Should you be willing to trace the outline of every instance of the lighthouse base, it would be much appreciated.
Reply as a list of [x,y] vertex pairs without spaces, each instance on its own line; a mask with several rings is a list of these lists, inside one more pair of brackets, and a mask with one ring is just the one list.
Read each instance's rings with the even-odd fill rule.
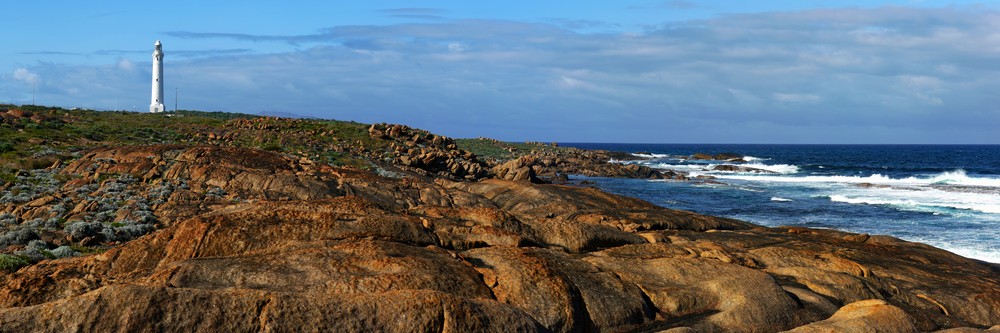
[[165,108],[163,104],[161,103],[158,104],[156,103],[150,105],[150,112],[153,113],[160,113],[165,111]]

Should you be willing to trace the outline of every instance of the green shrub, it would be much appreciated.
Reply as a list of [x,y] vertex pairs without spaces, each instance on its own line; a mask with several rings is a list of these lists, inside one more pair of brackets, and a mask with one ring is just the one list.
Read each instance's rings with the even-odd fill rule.
[[0,254],[0,269],[9,272],[14,272],[21,268],[30,264],[28,260],[22,257],[5,254]]
[[49,260],[56,259],[57,259],[57,256],[50,251],[48,250],[39,250],[39,252],[47,259],[51,259]]
[[16,181],[18,179],[17,178],[14,173],[8,172],[9,171],[0,170],[0,184],[12,183]]
[[270,142],[265,144],[260,147],[261,150],[270,151],[280,151],[282,148],[280,144],[272,142]]

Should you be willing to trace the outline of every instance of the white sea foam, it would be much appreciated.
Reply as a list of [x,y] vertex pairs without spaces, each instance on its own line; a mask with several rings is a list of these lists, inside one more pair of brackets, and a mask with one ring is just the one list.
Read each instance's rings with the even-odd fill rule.
[[976,259],[994,263],[1000,263],[1000,252],[993,251],[973,248],[959,248],[950,246],[945,243],[941,244],[933,243],[930,244],[954,253],[964,257]]
[[756,163],[750,163],[741,165],[748,168],[760,169],[769,171],[781,174],[793,174],[799,172],[799,167],[794,165],[784,164],[774,164],[772,165]]
[[651,159],[657,159],[668,158],[672,155],[664,154],[657,154],[653,153],[649,154],[639,153],[632,153],[631,155],[633,156]]
[[881,198],[861,197],[850,197],[843,195],[832,195],[828,198],[834,202],[840,202],[854,204],[884,205],[889,205],[907,207],[917,207],[920,205],[917,201],[904,199],[902,200],[897,200]]
[[[712,169],[721,164],[682,164],[660,163],[642,163],[645,165],[654,169],[669,170],[687,172],[700,172],[703,174],[755,174],[752,172],[720,171]],[[799,172],[798,166],[785,164],[776,164],[772,165],[756,163],[750,163],[746,164],[738,164],[740,166],[752,169],[756,169],[768,171],[779,174],[793,174]]]
[[751,156],[744,156],[743,159],[746,162],[750,162],[766,160],[771,160],[768,158],[763,158]]
[[938,214],[958,215],[975,213],[1000,214],[1000,178],[970,177],[962,169],[932,176],[899,178],[893,178],[878,174],[865,177],[855,176],[793,176],[737,174],[711,174],[719,180],[735,180],[804,186],[820,189],[824,189],[831,201],[853,204],[876,205],[887,205],[903,210],[927,212]]
[[[899,186],[955,185],[966,186],[995,187],[1000,187],[1000,178],[990,178],[970,177],[962,170],[950,171],[930,177],[911,177],[895,179],[881,174],[875,174],[867,177],[851,176],[819,176],[791,177],[772,175],[720,175],[719,178],[753,181],[795,183],[831,183],[864,184]],[[751,164],[746,166],[753,167]]]
[[969,177],[964,170],[959,169],[954,171],[942,173],[929,179],[931,184],[939,184],[958,185],[973,186],[996,187],[1000,187],[1000,178],[985,178]]
[[770,199],[771,201],[780,202],[790,202],[794,200],[785,198],[778,197],[771,197]]
[[993,214],[1000,214],[1000,196],[989,194],[965,192],[953,192],[934,189],[876,188],[867,189],[847,189],[844,194],[837,194],[829,196],[831,201],[855,204],[882,205],[888,205],[905,210],[938,213],[948,213],[952,215],[960,214],[953,212],[949,212],[945,210],[962,210]]
[[[964,257],[976,259],[994,263],[1000,263],[1000,248],[991,245],[987,242],[983,242],[980,240],[969,240],[976,237],[973,235],[965,235],[966,237],[958,241],[933,235],[920,235],[918,236],[901,237],[905,240],[927,244],[953,253]],[[1000,237],[1000,233],[994,232],[993,239]]]
[[670,170],[679,171],[689,172],[700,171],[708,171],[716,165],[712,164],[681,164],[659,163],[650,163],[643,165],[656,169]]

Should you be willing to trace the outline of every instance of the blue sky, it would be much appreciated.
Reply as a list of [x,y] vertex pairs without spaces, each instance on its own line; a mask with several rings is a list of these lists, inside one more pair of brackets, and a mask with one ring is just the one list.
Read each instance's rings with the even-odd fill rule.
[[491,1],[442,1],[288,2],[173,1],[161,2],[107,1],[29,1],[0,3],[0,42],[0,102],[30,105],[33,95],[38,104],[103,109],[148,110],[152,43],[162,39],[165,55],[166,104],[172,109],[176,92],[180,108],[260,114],[284,114],[365,122],[403,123],[453,137],[490,137],[514,141],[693,143],[1000,143],[1000,4],[976,1]]

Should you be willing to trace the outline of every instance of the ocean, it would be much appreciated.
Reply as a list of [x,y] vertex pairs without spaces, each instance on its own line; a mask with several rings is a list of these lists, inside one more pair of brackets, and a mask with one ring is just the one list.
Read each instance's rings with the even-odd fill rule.
[[[604,191],[643,199],[664,207],[738,219],[766,226],[797,226],[834,229],[858,233],[880,234],[932,245],[966,257],[1000,263],[1000,145],[744,145],[560,143],[561,146],[628,152],[645,159],[619,162],[645,165],[656,169],[681,171],[692,176],[709,176],[714,178],[703,181],[672,181],[637,179],[587,178]],[[714,154],[733,153],[745,156],[741,163],[710,160],[693,160],[688,157],[696,153]],[[757,170],[715,171],[715,166],[725,164],[739,165]]]

